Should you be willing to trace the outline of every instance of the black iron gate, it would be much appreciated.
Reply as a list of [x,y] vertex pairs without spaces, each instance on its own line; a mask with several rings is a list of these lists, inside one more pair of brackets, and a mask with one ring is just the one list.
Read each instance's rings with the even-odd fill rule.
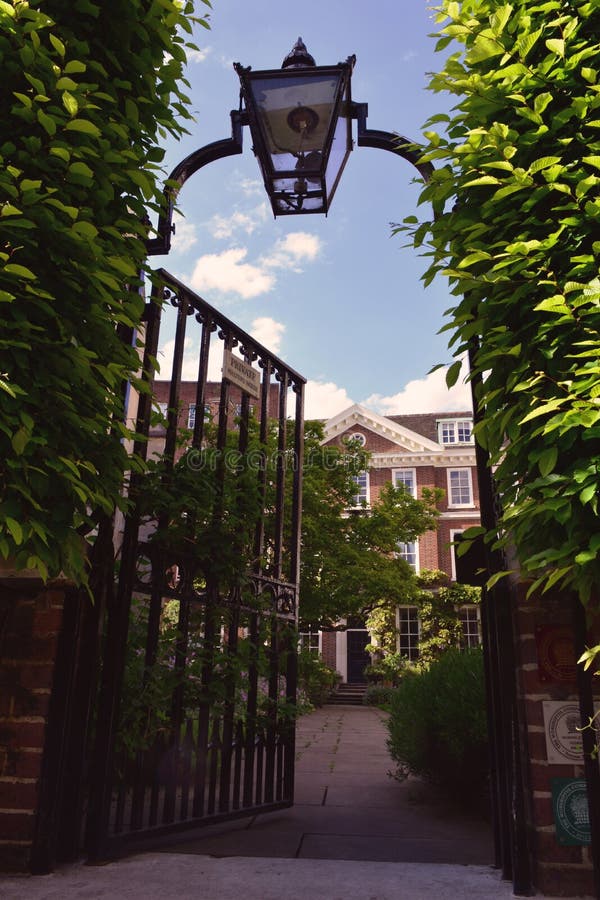
[[[287,806],[293,803],[297,592],[299,568],[304,379],[166,271],[159,270],[147,310],[144,340],[143,377],[149,390],[135,395],[138,440],[133,453],[146,459],[146,471],[131,474],[128,494],[132,505],[117,543],[118,578],[108,598],[103,667],[91,770],[86,843],[90,859],[104,859],[126,843],[142,841],[160,833]],[[171,302],[177,312],[172,371],[161,418],[154,375],[163,304]],[[198,336],[193,403],[181,393],[184,357],[192,328]],[[216,352],[223,357],[223,374],[218,386],[208,380],[209,366]]]

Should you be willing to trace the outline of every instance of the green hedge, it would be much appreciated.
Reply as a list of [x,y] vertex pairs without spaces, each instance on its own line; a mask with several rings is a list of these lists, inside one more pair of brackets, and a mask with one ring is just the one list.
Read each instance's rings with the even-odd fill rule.
[[388,724],[390,734],[388,746],[393,759],[407,771],[424,777],[453,791],[468,789],[469,795],[482,796],[488,777],[488,753],[483,666],[483,655],[480,649],[461,651],[451,649],[424,671],[407,673],[399,686],[392,694]]

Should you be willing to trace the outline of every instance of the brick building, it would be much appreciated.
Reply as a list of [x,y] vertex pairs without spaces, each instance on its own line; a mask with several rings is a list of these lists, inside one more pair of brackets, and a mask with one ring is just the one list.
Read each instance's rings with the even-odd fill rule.
[[[479,501],[471,412],[382,416],[356,403],[327,421],[325,427],[324,445],[335,445],[351,438],[358,441],[370,454],[369,469],[357,477],[356,507],[369,506],[376,501],[383,486],[388,483],[402,484],[417,498],[424,488],[442,488],[444,497],[439,506],[440,514],[438,528],[421,536],[417,542],[399,545],[399,552],[418,572],[424,569],[440,569],[456,580],[456,569],[452,541],[467,528],[480,524]],[[362,681],[363,670],[370,660],[364,649],[370,638],[362,622],[346,621],[346,629],[327,632],[303,633],[302,642],[321,654],[325,662],[338,670],[344,681]],[[398,650],[412,659],[417,655],[419,628],[417,608],[401,607],[398,612]],[[465,608],[459,611],[468,643],[479,643],[478,608]]]

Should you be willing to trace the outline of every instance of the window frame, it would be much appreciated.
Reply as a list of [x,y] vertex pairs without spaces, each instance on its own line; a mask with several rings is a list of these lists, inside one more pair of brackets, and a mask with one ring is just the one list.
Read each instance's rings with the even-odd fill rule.
[[[419,647],[421,636],[421,622],[419,616],[419,607],[409,604],[404,604],[396,606],[397,644],[398,653],[411,661],[418,659],[420,655]],[[408,653],[403,652],[402,644],[401,611],[407,611],[408,615],[406,621],[410,624],[416,621],[417,627],[417,632],[416,637],[410,629],[406,632]]]
[[[353,495],[353,502],[350,508],[358,510],[370,507],[370,473],[367,468],[353,477],[357,486],[360,487],[359,483],[357,479],[363,476],[365,477],[364,496],[362,496],[362,492]],[[364,499],[365,502],[364,507],[361,501]],[[356,503],[357,498],[359,502]]]
[[[456,612],[459,623],[461,627],[460,649],[468,649],[481,646],[482,642],[481,609],[478,604],[464,604],[457,607]],[[475,623],[476,625],[476,633],[467,627]],[[466,614],[466,618],[463,621],[462,614]],[[473,613],[475,614],[474,618],[468,616]],[[470,640],[475,637],[477,640]]]
[[[474,444],[473,429],[473,418],[450,418],[448,419],[441,419],[437,421],[438,437],[438,443],[444,446],[465,446]],[[459,439],[459,435],[460,431],[465,425],[469,425],[469,439]],[[453,440],[444,440],[444,429],[452,428]]]
[[[412,497],[416,499],[417,495],[417,469],[414,467],[401,467],[392,469],[392,482],[395,488],[398,486],[397,476],[401,473],[411,473],[412,486],[409,488],[409,492]],[[400,481],[400,483],[407,487],[404,481]]]
[[[471,467],[465,466],[459,467],[450,467],[446,470],[447,476],[447,486],[448,508],[452,509],[467,508],[474,508],[473,480]],[[452,473],[467,473],[469,498],[467,502],[456,502],[453,500],[452,485]],[[458,487],[462,490],[461,486]]]
[[[398,545],[397,555],[408,563],[413,569],[416,574],[418,574],[420,570],[419,549],[419,543],[417,539],[416,541],[399,542]],[[406,557],[410,555],[408,551],[405,553],[400,550],[400,547],[408,547],[411,544],[414,548],[414,564]]]

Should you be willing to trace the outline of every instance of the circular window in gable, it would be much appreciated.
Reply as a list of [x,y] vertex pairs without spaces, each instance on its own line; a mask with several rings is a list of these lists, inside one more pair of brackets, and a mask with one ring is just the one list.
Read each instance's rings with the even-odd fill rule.
[[366,443],[366,436],[362,433],[358,432],[350,435],[348,440],[357,442],[359,446],[364,447]]

